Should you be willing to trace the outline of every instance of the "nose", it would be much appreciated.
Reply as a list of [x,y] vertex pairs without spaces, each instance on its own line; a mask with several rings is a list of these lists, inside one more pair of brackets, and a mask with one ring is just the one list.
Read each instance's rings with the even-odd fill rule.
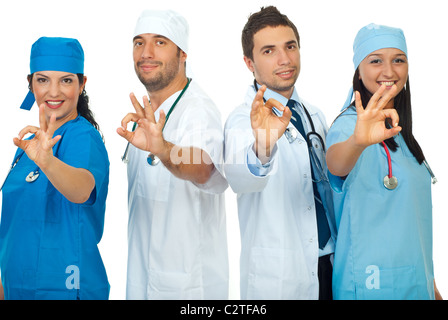
[[383,76],[388,79],[393,78],[394,74],[394,70],[393,65],[391,62],[385,62],[382,71]]
[[278,59],[278,64],[281,66],[285,66],[290,64],[291,62],[291,60],[288,54],[285,50],[279,50],[278,53],[277,57]]
[[51,81],[49,87],[48,93],[50,97],[57,97],[59,94],[60,90],[59,85],[61,84],[57,81]]
[[145,59],[149,59],[154,58],[154,46],[150,43],[145,43],[142,49],[141,56],[141,58]]

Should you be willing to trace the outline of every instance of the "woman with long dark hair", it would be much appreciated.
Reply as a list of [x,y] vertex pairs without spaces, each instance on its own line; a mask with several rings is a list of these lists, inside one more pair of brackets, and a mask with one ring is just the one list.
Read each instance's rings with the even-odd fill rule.
[[[432,299],[440,297],[435,286],[432,253],[432,228],[431,173],[427,168],[424,155],[412,132],[412,118],[406,41],[401,29],[371,24],[359,30],[354,43],[354,63],[356,71],[353,80],[353,89],[350,93],[342,113],[334,122],[327,136],[327,165],[330,172],[329,177],[333,190],[336,220],[338,231],[335,254],[333,278],[333,294],[335,299]],[[351,102],[353,90],[356,98]]]
[[18,148],[12,168],[4,183],[0,232],[0,267],[5,299],[109,299],[109,285],[105,269],[97,246],[102,236],[109,177],[109,159],[98,126],[88,105],[88,97],[85,91],[86,78],[84,74],[84,51],[76,39],[42,37],[32,45],[29,81],[30,92],[21,107],[29,110],[35,101],[39,107],[39,126],[26,126],[13,141]]

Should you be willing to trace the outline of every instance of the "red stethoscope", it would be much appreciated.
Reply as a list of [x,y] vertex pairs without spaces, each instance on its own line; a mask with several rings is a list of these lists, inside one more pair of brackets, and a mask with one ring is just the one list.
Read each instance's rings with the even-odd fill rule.
[[383,181],[385,187],[390,190],[394,190],[398,185],[398,181],[396,177],[392,175],[392,163],[390,154],[388,149],[386,145],[383,140],[382,144],[384,148],[387,155],[388,165],[389,172],[388,173],[384,178]]
[[[392,173],[392,163],[390,154],[388,149],[386,145],[383,140],[382,144],[384,148],[387,155],[389,173],[384,177],[383,181],[385,188],[389,189],[390,190],[394,190],[398,185],[398,180]],[[428,164],[426,160],[424,160],[423,163],[427,169],[431,176],[432,182],[432,184],[436,184],[437,180],[434,174]]]

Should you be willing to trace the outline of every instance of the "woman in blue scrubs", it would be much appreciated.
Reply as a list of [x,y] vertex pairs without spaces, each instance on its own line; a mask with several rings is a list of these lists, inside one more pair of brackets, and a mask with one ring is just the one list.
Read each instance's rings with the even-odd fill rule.
[[[327,136],[327,163],[333,190],[338,233],[335,255],[333,279],[333,293],[335,299],[434,299],[438,295],[434,280],[432,250],[432,225],[431,176],[424,164],[425,157],[412,132],[412,121],[406,40],[401,29],[371,24],[359,30],[354,42],[354,63],[356,71],[353,80],[353,87],[341,114],[332,125]],[[353,90],[356,98],[351,102]]]
[[42,37],[32,45],[30,65],[32,73],[28,78],[31,89],[21,108],[30,110],[35,100],[39,108],[39,127],[26,126],[13,141],[19,147],[14,160],[15,164],[4,184],[0,230],[0,267],[5,299],[109,299],[109,285],[105,269],[97,245],[102,237],[109,178],[109,159],[98,127],[88,106],[88,98],[85,91],[84,56],[82,47],[76,39]]

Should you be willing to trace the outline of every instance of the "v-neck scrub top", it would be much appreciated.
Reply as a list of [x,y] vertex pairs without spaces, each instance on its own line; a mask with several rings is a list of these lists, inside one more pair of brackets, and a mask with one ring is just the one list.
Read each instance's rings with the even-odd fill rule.
[[[129,149],[128,178],[128,205],[129,213],[128,238],[127,299],[134,300],[148,299],[155,300],[204,299],[211,300],[228,298],[228,263],[225,200],[224,193],[228,185],[222,173],[222,160],[223,136],[220,112],[212,101],[200,87],[196,81],[192,81],[172,113],[163,131],[164,138],[175,145],[194,147],[202,150],[209,155],[215,167],[209,181],[202,185],[178,178],[171,173],[161,162],[155,166],[150,166],[147,162],[148,153],[131,145]],[[163,110],[166,115],[181,91],[178,91],[165,100],[155,113],[156,122],[159,118],[159,111]],[[171,154],[173,163],[183,160]],[[202,160],[193,155],[193,162]]]
[[[53,148],[54,155],[68,165],[88,170],[95,178],[95,187],[88,201],[82,204],[76,204],[69,201],[52,185],[41,170],[39,178],[30,184],[24,180],[30,172],[38,169],[37,165],[23,153],[20,159],[7,179],[3,189],[2,212],[0,228],[0,259],[1,275],[6,299],[108,299],[109,285],[105,269],[97,245],[101,239],[104,225],[105,207],[109,178],[109,162],[106,149],[99,133],[85,118],[79,116],[63,125],[53,134],[63,136]],[[23,151],[18,148],[17,155]]]
[[[383,180],[388,173],[388,162],[386,153],[382,145],[378,144],[367,147],[360,156],[355,166],[345,180],[329,174],[332,187],[338,233],[335,255],[333,279],[333,293],[335,299],[434,299],[432,247],[432,223],[431,178],[425,166],[419,164],[408,148],[400,133],[394,138],[399,147],[396,152],[390,151],[393,174],[399,180],[396,190],[389,190],[384,187]],[[346,140],[353,134],[357,118],[355,109],[351,108],[336,120],[330,129],[327,138],[327,147]]]

